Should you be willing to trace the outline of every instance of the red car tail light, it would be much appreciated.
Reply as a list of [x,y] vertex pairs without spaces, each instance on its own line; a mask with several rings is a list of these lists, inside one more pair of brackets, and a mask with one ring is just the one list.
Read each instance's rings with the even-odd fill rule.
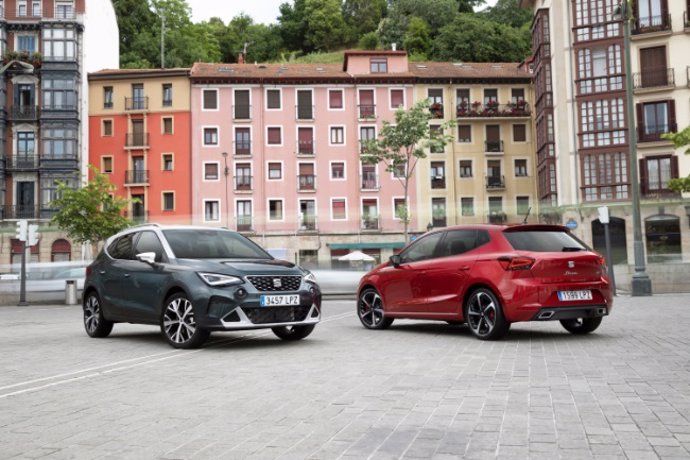
[[608,272],[608,268],[607,263],[605,257],[599,254],[597,254],[598,263],[602,266],[603,271],[606,275]]
[[92,268],[91,266],[87,266],[85,272],[87,277],[90,276],[91,272],[92,272]]
[[504,270],[509,271],[526,270],[530,270],[535,262],[535,259],[530,257],[524,256],[502,256],[498,260]]

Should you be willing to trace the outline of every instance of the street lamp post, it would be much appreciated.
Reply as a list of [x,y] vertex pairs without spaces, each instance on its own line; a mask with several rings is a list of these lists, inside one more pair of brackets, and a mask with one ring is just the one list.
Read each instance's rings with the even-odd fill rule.
[[632,17],[628,0],[623,0],[615,10],[613,14],[614,20],[623,20],[626,82],[626,94],[628,137],[630,152],[630,159],[633,230],[633,241],[635,272],[632,277],[632,296],[647,296],[652,295],[652,288],[651,281],[645,270],[645,259],[641,228],[640,189],[638,173],[637,146],[636,132],[634,122],[633,95],[633,86],[631,65],[630,24]]
[[226,226],[228,229],[230,228],[229,223],[229,197],[228,184],[229,168],[227,162],[228,153],[224,151],[222,155],[224,159],[224,165],[225,187],[225,194],[226,222]]

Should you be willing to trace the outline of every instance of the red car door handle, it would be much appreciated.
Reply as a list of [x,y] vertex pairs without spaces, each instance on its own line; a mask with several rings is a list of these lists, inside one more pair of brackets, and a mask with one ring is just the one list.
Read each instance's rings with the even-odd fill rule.
[[463,265],[458,267],[458,271],[466,271],[470,269],[470,267],[465,265]]

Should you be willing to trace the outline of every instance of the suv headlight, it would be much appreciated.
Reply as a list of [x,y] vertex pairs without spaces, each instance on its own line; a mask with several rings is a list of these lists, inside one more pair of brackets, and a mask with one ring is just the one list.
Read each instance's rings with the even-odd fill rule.
[[311,272],[307,271],[307,274],[304,276],[304,280],[307,282],[316,284],[317,283],[315,275]]
[[242,279],[238,277],[229,275],[202,272],[198,272],[199,277],[206,283],[211,286],[225,286],[241,284],[244,283]]

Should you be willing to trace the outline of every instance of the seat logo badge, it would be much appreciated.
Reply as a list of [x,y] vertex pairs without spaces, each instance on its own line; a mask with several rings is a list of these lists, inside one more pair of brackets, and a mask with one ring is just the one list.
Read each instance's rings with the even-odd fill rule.
[[574,261],[568,261],[568,268],[574,268],[575,266],[575,265]]
[[281,279],[279,278],[273,278],[273,285],[275,288],[279,288],[282,287]]

